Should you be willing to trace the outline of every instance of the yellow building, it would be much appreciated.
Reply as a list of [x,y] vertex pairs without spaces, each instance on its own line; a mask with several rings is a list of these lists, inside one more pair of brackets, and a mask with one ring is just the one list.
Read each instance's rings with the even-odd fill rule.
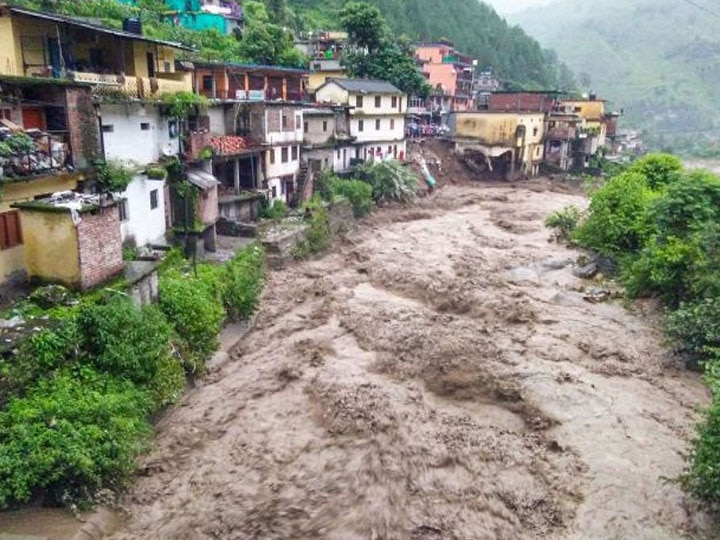
[[107,28],[64,16],[3,5],[0,8],[0,74],[4,75],[64,79],[94,85],[97,92],[121,90],[132,97],[141,98],[148,97],[165,92],[192,91],[192,77],[188,71],[176,69],[176,58],[181,51],[190,49],[179,44],[151,38],[135,33]]
[[474,154],[481,158],[482,165],[492,172],[498,172],[509,178],[514,178],[519,174],[527,176],[538,175],[540,163],[543,157],[544,112],[516,112],[473,111],[450,113],[449,125],[458,152],[470,155]]
[[559,104],[559,110],[567,114],[573,114],[577,115],[584,120],[583,127],[580,131],[580,134],[587,133],[591,134],[595,140],[596,147],[604,147],[607,133],[607,122],[605,116],[605,101],[596,99],[577,99],[575,100],[561,100]]

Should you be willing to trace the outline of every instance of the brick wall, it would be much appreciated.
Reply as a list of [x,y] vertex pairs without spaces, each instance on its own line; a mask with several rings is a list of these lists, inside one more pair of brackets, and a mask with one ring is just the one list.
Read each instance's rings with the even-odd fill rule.
[[519,93],[494,93],[490,95],[489,104],[489,110],[494,111],[539,111],[550,112],[557,101],[552,97],[541,94],[517,92]]
[[81,169],[93,166],[94,162],[102,157],[100,133],[97,115],[93,102],[90,88],[80,87],[67,87],[66,94],[68,125],[73,161],[76,168]]
[[82,220],[77,229],[80,260],[81,288],[86,290],[104,283],[122,273],[124,265],[122,255],[122,244],[119,214],[116,206],[109,206],[92,213],[86,213],[82,215]]

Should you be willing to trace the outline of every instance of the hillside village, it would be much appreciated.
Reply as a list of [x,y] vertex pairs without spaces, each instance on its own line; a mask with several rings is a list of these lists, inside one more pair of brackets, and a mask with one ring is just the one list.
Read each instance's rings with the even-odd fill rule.
[[[341,62],[348,35],[323,31],[296,44],[310,59],[309,69],[186,60],[187,47],[143,35],[140,22],[126,21],[124,30],[107,28],[92,22],[5,5],[0,20],[4,42],[0,63],[2,118],[2,174],[6,186],[2,201],[0,271],[4,283],[27,279],[62,283],[85,290],[99,285],[122,272],[122,247],[166,246],[168,236],[189,226],[201,249],[215,251],[218,233],[252,230],[264,202],[282,201],[296,208],[312,196],[314,176],[324,169],[347,175],[358,162],[409,161],[407,141],[441,135],[454,143],[456,151],[479,170],[512,179],[536,176],[542,171],[583,170],[598,153],[616,150],[618,115],[605,110],[604,102],[593,95],[579,100],[554,92],[503,92],[490,72],[479,71],[476,61],[454,49],[450,42],[418,45],[414,58],[432,89],[427,99],[405,94],[386,81],[346,79]],[[244,20],[238,5],[205,1],[198,13],[174,15],[178,24],[234,31]],[[115,193],[102,186],[103,173],[128,171],[132,178],[124,189]],[[189,215],[177,196],[178,184],[187,182],[202,195]],[[171,104],[179,96],[190,104],[178,115]],[[180,175],[167,174],[175,162],[180,164]],[[169,2],[180,11],[185,2]],[[90,245],[103,245],[99,251],[85,248]]]
[[[593,92],[519,85],[520,77],[495,69],[440,35],[413,43],[391,33],[375,3],[342,3],[344,31],[327,29],[294,33],[265,18],[273,2],[213,0],[96,0],[101,7],[122,6],[112,17],[78,16],[65,0],[0,3],[0,540],[63,540],[369,538],[438,540],[448,538],[717,538],[717,522],[696,500],[718,501],[714,431],[702,428],[697,442],[687,442],[717,382],[677,366],[717,354],[712,294],[720,295],[720,283],[703,277],[719,268],[720,178],[688,169],[673,155],[647,155],[639,133],[621,129],[622,116]],[[656,319],[663,305],[673,313],[665,344]]]

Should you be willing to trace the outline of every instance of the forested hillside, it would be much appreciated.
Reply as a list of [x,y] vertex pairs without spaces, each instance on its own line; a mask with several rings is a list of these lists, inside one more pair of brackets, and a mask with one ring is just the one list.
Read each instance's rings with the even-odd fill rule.
[[[664,136],[666,144],[679,150],[678,137],[690,142],[706,130],[720,128],[720,70],[716,69],[719,50],[720,19],[690,4],[676,0],[599,0],[593,3],[582,0],[561,0],[549,6],[533,8],[512,17],[545,46],[554,48],[576,73],[581,87],[586,91],[591,89],[610,99],[616,107],[626,109],[626,123],[650,129],[656,134]],[[702,5],[714,9],[712,2],[704,1]]]
[[[528,37],[522,29],[508,25],[490,6],[475,0],[455,0],[449,1],[426,0],[368,0],[379,7],[396,34],[405,34],[415,41],[429,41],[447,37],[460,49],[478,58],[480,66],[491,66],[504,81],[532,87],[544,88],[557,86],[556,75],[557,67],[554,63],[551,55],[545,55],[536,41]],[[286,0],[287,7],[294,13],[296,24],[304,30],[337,28],[339,23],[337,12],[350,0]]]

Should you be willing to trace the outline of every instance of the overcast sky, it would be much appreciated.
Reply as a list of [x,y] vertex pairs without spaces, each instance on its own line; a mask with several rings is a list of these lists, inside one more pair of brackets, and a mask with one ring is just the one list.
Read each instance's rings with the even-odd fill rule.
[[502,15],[504,15],[520,11],[529,7],[542,5],[550,3],[557,0],[481,0],[491,5]]

